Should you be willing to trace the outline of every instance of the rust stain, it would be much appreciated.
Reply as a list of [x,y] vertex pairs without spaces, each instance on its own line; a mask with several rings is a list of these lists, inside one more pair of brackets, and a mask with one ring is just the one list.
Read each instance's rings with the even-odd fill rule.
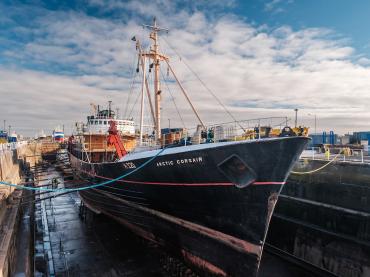
[[126,204],[126,205],[163,219],[167,221],[181,226],[192,231],[199,233],[212,239],[221,242],[226,245],[238,251],[256,255],[260,257],[262,253],[262,246],[251,243],[213,229],[196,224],[188,221],[171,216],[167,214],[144,207],[125,200],[109,194],[103,191],[99,190],[99,193],[103,194],[115,200]]
[[228,276],[223,270],[216,266],[201,258],[190,253],[185,250],[182,249],[181,252],[185,260],[187,260],[191,263],[200,268],[210,272],[218,276]]
[[270,221],[276,204],[278,199],[279,194],[275,192],[276,193],[272,193],[268,199],[268,209],[267,222],[267,226],[269,226]]

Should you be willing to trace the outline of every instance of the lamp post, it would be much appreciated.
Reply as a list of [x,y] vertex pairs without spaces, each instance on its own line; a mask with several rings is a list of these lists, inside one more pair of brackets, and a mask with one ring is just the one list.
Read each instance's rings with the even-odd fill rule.
[[298,109],[296,108],[294,109],[295,113],[295,129],[297,126],[297,117]]
[[314,133],[317,134],[317,116],[318,115],[314,114],[309,113],[308,115],[310,116],[314,116]]

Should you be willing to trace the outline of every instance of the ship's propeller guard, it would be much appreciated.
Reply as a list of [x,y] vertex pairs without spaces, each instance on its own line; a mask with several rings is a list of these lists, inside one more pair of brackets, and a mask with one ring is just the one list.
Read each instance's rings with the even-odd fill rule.
[[218,168],[236,187],[240,188],[244,188],[256,181],[256,174],[253,169],[247,166],[247,164],[237,155],[234,154],[218,164]]

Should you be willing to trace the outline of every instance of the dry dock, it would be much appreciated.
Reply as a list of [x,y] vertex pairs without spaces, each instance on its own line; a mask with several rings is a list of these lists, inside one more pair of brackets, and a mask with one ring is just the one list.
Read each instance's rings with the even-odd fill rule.
[[[297,175],[291,174],[281,194],[271,221],[267,243],[295,257],[337,276],[365,277],[370,276],[370,164],[367,156],[354,159],[346,157],[341,157],[333,163],[314,174]],[[305,159],[296,164],[295,171],[299,172],[312,171],[328,163],[328,160],[320,159]]]
[[[128,231],[122,226],[103,215],[95,214],[82,205],[77,193],[56,193],[19,190],[2,186],[3,195],[0,214],[1,223],[0,276],[180,276],[204,276],[204,274],[188,267],[184,262],[164,250],[137,237]],[[347,257],[345,275],[333,269],[339,269],[334,254],[342,249],[346,253],[353,254],[338,247],[366,241],[368,232],[366,228],[354,234],[340,232],[350,225],[353,230],[354,223],[359,222],[363,229],[367,223],[363,221],[357,221],[356,215],[352,216],[353,222],[347,217],[326,218],[325,214],[331,217],[333,208],[323,205],[311,205],[311,201],[326,201],[348,210],[351,207],[343,207],[352,196],[353,204],[361,205],[367,195],[368,187],[357,185],[352,189],[355,184],[348,185],[348,180],[341,175],[341,188],[345,191],[339,191],[347,198],[333,196],[333,191],[328,191],[325,199],[312,199],[316,192],[322,189],[330,190],[330,186],[323,181],[323,176],[339,177],[339,174],[320,174],[320,182],[311,176],[307,184],[300,179],[291,178],[283,194],[273,218],[268,240],[262,259],[259,276],[265,277],[280,276],[288,277],[299,276],[365,276],[355,273],[364,271],[365,262],[360,260],[370,252],[356,252],[359,248],[348,248],[356,250],[352,260]],[[9,182],[38,187],[72,187],[78,185],[72,178],[72,172],[64,155],[56,163],[54,146],[41,147],[41,145],[24,143],[2,151],[0,155],[1,175],[3,179]],[[335,231],[338,238],[338,244],[329,243],[325,249],[320,247]],[[318,227],[319,222],[311,222],[316,214],[321,214],[323,226]],[[323,261],[328,263],[329,267],[323,266]],[[350,166],[345,166],[353,172]],[[353,268],[357,264],[357,271]]]
[[[124,227],[104,216],[95,214],[83,207],[77,193],[70,193],[54,198],[48,198],[44,195],[45,200],[38,201],[35,205],[35,218],[36,222],[35,229],[35,274],[42,274],[60,276],[185,276],[193,277],[203,275],[188,268],[186,264],[154,245],[140,239],[128,231]],[[281,276],[305,276],[314,276],[298,266],[280,259],[274,255],[266,253],[262,263],[261,277],[277,276],[275,272],[281,272]],[[64,181],[63,174],[57,170],[52,164],[43,175],[44,180],[57,179],[60,186],[70,185],[69,181]],[[39,185],[47,184],[47,181],[42,181]]]

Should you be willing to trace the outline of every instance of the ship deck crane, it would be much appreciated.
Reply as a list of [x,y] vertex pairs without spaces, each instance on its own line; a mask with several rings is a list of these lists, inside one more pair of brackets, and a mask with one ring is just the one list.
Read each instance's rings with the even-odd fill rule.
[[110,123],[110,126],[108,130],[109,136],[108,134],[107,141],[109,145],[113,145],[115,147],[118,158],[120,159],[126,155],[128,153],[127,152],[124,146],[121,138],[118,131],[116,123],[114,120],[112,120],[108,123]]

